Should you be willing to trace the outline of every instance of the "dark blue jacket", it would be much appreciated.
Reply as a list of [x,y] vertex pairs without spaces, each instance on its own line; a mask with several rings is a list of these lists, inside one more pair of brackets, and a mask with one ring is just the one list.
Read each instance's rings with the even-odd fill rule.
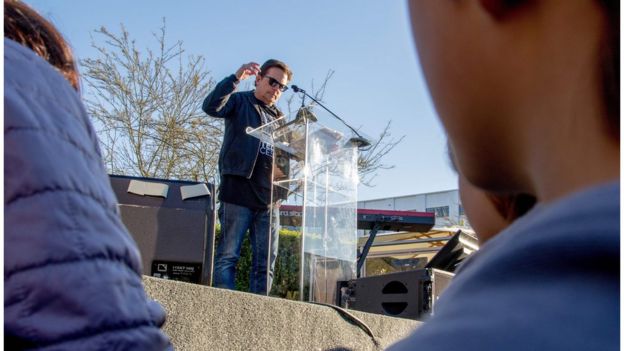
[[5,38],[4,45],[4,162],[4,345],[7,350],[28,349],[39,350],[162,350],[171,347],[168,339],[159,328],[164,323],[165,313],[160,305],[148,299],[142,285],[139,252],[120,219],[115,198],[101,156],[96,135],[77,93],[54,68],[27,48]]
[[236,77],[233,73],[217,84],[215,88],[206,98],[203,103],[202,108],[208,115],[225,119],[225,127],[222,147],[219,158],[220,175],[233,175],[251,178],[259,152],[260,140],[246,133],[246,127],[256,128],[261,125],[261,109],[260,102],[254,97],[254,91],[235,92],[238,84]]

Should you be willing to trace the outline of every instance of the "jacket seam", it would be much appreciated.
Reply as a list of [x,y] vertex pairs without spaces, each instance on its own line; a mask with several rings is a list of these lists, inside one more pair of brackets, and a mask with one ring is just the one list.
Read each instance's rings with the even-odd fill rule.
[[[96,253],[98,254],[88,255],[81,254],[80,257],[75,257],[67,259],[62,259],[54,260],[49,258],[40,262],[28,264],[7,271],[5,266],[5,283],[15,275],[18,275],[22,273],[27,273],[34,270],[47,268],[49,266],[56,266],[80,263],[81,262],[89,262],[102,261],[119,263],[126,267],[131,272],[135,274],[137,278],[140,278],[140,274],[132,268],[131,264],[123,256],[119,255],[108,256],[102,253]],[[142,287],[142,283],[126,282],[135,287]],[[12,305],[10,302],[9,304],[5,304],[5,307]],[[20,302],[18,300],[15,304]]]
[[5,200],[5,208],[12,205],[20,200],[24,200],[31,197],[42,196],[46,195],[50,193],[70,193],[77,194],[85,198],[88,198],[96,202],[108,211],[109,211],[117,217],[116,204],[112,204],[92,194],[76,189],[69,189],[59,186],[55,187],[51,186],[47,186],[28,192],[21,192],[10,198]]
[[[110,205],[104,200],[102,200],[94,196],[75,189],[55,188],[45,188],[27,193],[20,193],[5,202],[5,211],[19,201],[24,201],[39,196],[45,196],[49,194],[60,193],[65,193],[76,194],[85,199],[88,199],[97,203],[103,209],[105,214],[118,227],[120,227],[116,224],[122,221],[117,211],[117,204]],[[125,231],[124,227],[119,229]]]
[[[35,127],[9,127],[5,129],[5,141],[8,134],[15,133],[24,133],[43,134],[53,136],[58,140],[63,141],[69,144],[79,151],[91,160],[100,163],[101,159],[101,155],[96,152],[90,152],[87,148],[83,147],[76,141],[72,139],[61,133],[51,131],[46,129]],[[88,138],[91,143],[94,139]]]
[[[144,328],[148,328],[158,330],[160,330],[159,326],[153,321],[146,320],[142,321],[137,321],[133,323],[124,325],[112,325],[107,327],[93,328],[93,330],[71,333],[68,335],[60,337],[55,340],[37,341],[33,341],[37,349],[61,345],[65,343],[74,342],[82,339],[86,339],[104,334],[119,332],[124,330],[128,330]],[[155,343],[158,340],[154,340]]]
[[[44,89],[37,85],[30,85],[26,86],[22,84],[20,80],[11,80],[6,82],[19,93],[20,100],[25,101],[30,101],[32,100],[31,96],[34,94],[42,100],[36,100],[42,108],[43,102],[49,103],[55,107],[60,109],[71,116],[77,121],[84,125],[84,119],[80,116],[85,112],[81,111],[77,111],[72,108],[67,107],[69,106],[81,109],[80,105],[75,105],[59,104],[57,98]],[[77,94],[65,79],[59,75],[56,79],[61,78],[60,82],[67,83],[67,86],[72,92]],[[41,71],[39,66],[36,73]]]

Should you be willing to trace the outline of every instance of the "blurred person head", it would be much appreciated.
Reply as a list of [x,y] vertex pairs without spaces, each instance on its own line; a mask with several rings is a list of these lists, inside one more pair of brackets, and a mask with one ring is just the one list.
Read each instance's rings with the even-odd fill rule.
[[70,83],[79,92],[79,75],[71,49],[59,31],[47,20],[40,15],[33,9],[21,1],[15,0],[4,0],[4,37],[17,42],[29,48],[56,68]]
[[[537,349],[562,350],[617,349],[619,332],[620,257],[619,144],[619,0],[409,0],[409,6],[413,32],[422,68],[439,117],[446,131],[460,177],[460,190],[468,218],[478,228],[473,210],[482,207],[470,203],[474,197],[493,206],[485,222],[494,225],[481,232],[495,232],[524,210],[515,194],[531,194],[539,205],[496,236],[466,264],[436,303],[435,314],[410,337],[399,343],[391,350],[412,350],[416,344],[430,350]],[[587,302],[570,309],[580,298],[586,296]],[[449,325],[453,326],[454,336],[446,338]],[[492,222],[492,213],[498,213],[497,222]],[[475,338],[476,330],[485,332]]]
[[439,116],[448,134],[460,173],[473,185],[493,193],[522,193],[535,194],[540,202],[548,203],[575,191],[619,178],[619,0],[583,0],[571,1],[549,0],[411,0],[409,4],[413,32],[421,64]]

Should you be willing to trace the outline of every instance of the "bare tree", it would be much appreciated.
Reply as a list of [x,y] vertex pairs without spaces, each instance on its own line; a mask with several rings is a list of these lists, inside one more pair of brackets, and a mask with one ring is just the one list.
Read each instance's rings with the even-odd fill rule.
[[[370,146],[360,150],[358,161],[358,170],[361,184],[371,187],[374,186],[373,180],[377,177],[379,170],[394,168],[394,165],[383,163],[384,158],[404,139],[404,135],[397,138],[393,137],[391,133],[391,120],[389,120],[380,134],[378,138],[372,141]],[[313,80],[310,85],[309,94],[322,103],[328,82],[332,77],[335,71],[329,70],[327,74],[319,86],[316,88]],[[288,113],[292,115],[296,114],[296,110],[301,106],[298,102],[301,102],[303,98],[297,95],[291,95],[286,101]],[[312,106],[315,104],[312,100],[307,106]]]
[[[92,46],[98,51],[98,57],[82,60],[83,78],[87,86],[86,105],[97,129],[107,167],[111,173],[170,179],[187,179],[199,181],[211,181],[216,174],[218,157],[223,133],[222,119],[210,118],[200,109],[201,102],[213,87],[214,82],[204,67],[205,59],[201,56],[186,56],[181,40],[169,46],[166,41],[166,24],[164,18],[159,33],[152,33],[157,45],[155,50],[148,48],[139,49],[122,24],[120,33],[116,34],[103,27],[93,32],[99,40],[92,40]],[[373,186],[372,182],[380,169],[388,169],[394,167],[383,163],[383,159],[404,137],[392,138],[390,131],[391,122],[389,120],[382,132],[372,145],[360,153],[358,164],[361,182],[368,186]],[[312,80],[309,91],[317,100],[322,101],[328,83],[335,71],[330,70],[318,87]],[[295,102],[301,102],[299,95],[291,95],[286,101],[289,114],[296,112]]]
[[389,120],[377,139],[372,142],[371,145],[361,152],[358,159],[358,170],[360,177],[360,181],[362,184],[370,187],[374,186],[373,180],[377,177],[379,169],[391,169],[395,166],[383,163],[384,158],[404,139],[405,135],[395,138],[391,135],[390,129],[392,120]]
[[222,120],[207,117],[201,109],[201,102],[215,84],[204,67],[205,59],[201,56],[186,56],[181,40],[169,46],[166,41],[166,24],[164,18],[159,33],[152,33],[158,47],[154,50],[147,48],[139,49],[122,24],[120,34],[113,33],[103,27],[95,31],[99,41],[92,40],[92,45],[99,53],[98,57],[82,60],[83,78],[87,85],[86,105],[98,131],[106,164],[111,173],[170,179],[189,179],[199,181],[207,181],[215,175],[223,130]]

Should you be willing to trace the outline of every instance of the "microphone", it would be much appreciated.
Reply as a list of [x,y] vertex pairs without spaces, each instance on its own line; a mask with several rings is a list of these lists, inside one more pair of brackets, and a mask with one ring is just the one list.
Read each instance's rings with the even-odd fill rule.
[[301,107],[298,111],[294,120],[307,119],[313,122],[317,122],[318,120],[316,116],[311,112],[309,108],[305,107]]
[[[348,124],[342,119],[316,99],[308,94],[306,91],[300,88],[296,85],[291,85],[291,87],[295,93],[301,92],[305,98],[306,96],[312,100],[316,103],[351,130],[356,136],[350,140],[351,143],[361,149],[371,145],[370,141],[369,141],[361,135],[352,127]],[[314,119],[310,118],[311,121],[316,121],[316,117],[314,115]],[[301,110],[297,113],[297,117],[299,117],[299,112],[303,112]],[[312,113],[309,111],[305,111],[307,112]],[[303,103],[302,108],[303,110]]]
[[349,142],[354,145],[358,148],[363,148],[367,147],[371,145],[370,140],[369,142],[366,138],[360,137],[353,137],[349,139]]

